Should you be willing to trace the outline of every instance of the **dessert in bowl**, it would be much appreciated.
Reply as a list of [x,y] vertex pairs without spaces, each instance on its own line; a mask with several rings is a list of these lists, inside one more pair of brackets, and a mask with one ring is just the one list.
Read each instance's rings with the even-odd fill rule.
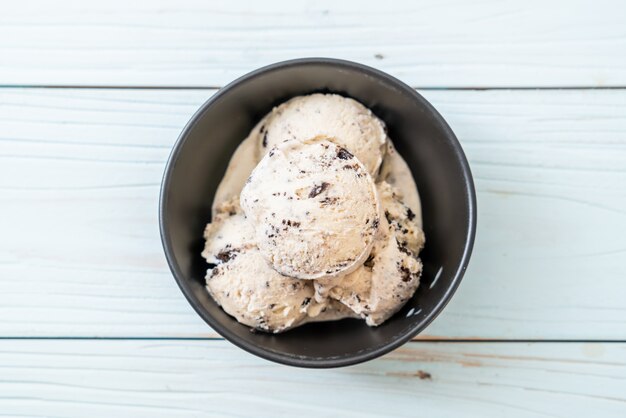
[[170,268],[187,299],[208,324],[233,343],[262,357],[287,364],[308,367],[333,367],[357,363],[382,355],[417,335],[443,309],[461,280],[468,263],[475,233],[476,205],[471,172],[458,141],[439,113],[413,89],[377,70],[346,61],[323,59],[303,59],[276,64],[250,73],[216,93],[191,119],[175,146],[167,166],[161,191],[160,222],[163,243]]

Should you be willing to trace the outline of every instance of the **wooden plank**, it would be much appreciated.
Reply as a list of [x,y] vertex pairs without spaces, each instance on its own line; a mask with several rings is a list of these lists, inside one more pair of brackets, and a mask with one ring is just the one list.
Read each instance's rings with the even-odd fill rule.
[[321,370],[298,369],[277,365],[254,357],[223,341],[22,341],[0,342],[0,413],[12,416],[108,417],[121,413],[125,416],[142,417],[233,416],[300,417],[414,417],[418,414],[430,417],[458,416],[461,410],[464,417],[566,417],[581,416],[623,417],[626,406],[626,344],[476,343],[412,343],[380,359],[343,369]]
[[[168,152],[187,119],[212,92],[202,91],[0,89],[0,208],[0,336],[208,336],[215,335],[193,312],[174,283],[164,261],[157,224],[158,189]],[[423,338],[554,339],[624,339],[624,234],[626,224],[626,90],[593,91],[429,91],[425,93],[454,128],[469,157],[478,188],[479,228],[473,259],[463,284],[444,313],[428,329]]]
[[0,16],[0,79],[2,85],[175,86],[220,86],[247,72],[267,64],[297,57],[324,56],[349,59],[378,67],[417,87],[483,87],[626,86],[626,6],[620,0],[600,0],[592,2],[559,0],[546,3],[539,0],[508,2],[489,0],[478,2],[451,0],[440,2],[403,0],[390,4],[371,1],[336,1],[296,2],[284,0],[260,3],[249,0],[221,0],[217,1],[183,0],[82,2],[37,0],[25,2],[6,2]]

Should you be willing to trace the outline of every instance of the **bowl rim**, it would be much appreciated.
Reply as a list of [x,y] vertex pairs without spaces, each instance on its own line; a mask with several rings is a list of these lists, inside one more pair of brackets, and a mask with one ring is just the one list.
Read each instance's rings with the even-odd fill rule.
[[[363,64],[341,59],[316,57],[287,60],[271,64],[252,71],[236,79],[220,89],[203,103],[186,124],[177,139],[168,158],[163,174],[160,191],[158,220],[161,240],[168,265],[176,282],[187,300],[200,317],[221,336],[243,350],[270,361],[291,366],[310,368],[330,368],[348,366],[364,362],[384,355],[404,344],[421,332],[438,316],[449,302],[456,291],[465,273],[473,250],[476,232],[477,216],[477,203],[475,187],[468,161],[456,136],[445,120],[433,106],[413,88],[389,74]],[[170,236],[166,224],[165,214],[168,201],[167,192],[176,162],[189,134],[206,111],[223,96],[236,86],[264,74],[290,67],[308,66],[321,65],[355,70],[391,85],[418,102],[429,111],[435,123],[438,123],[449,141],[461,167],[469,210],[469,223],[462,256],[448,288],[430,313],[421,321],[387,344],[362,352],[345,356],[329,358],[320,358],[292,356],[262,348],[239,339],[237,335],[224,327],[206,311],[195,297],[175,259]]]

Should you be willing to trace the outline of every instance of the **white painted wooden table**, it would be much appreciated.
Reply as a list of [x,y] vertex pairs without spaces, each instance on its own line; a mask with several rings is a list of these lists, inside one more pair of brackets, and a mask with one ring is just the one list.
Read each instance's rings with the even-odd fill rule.
[[[404,1],[396,2],[328,1],[124,1],[78,2],[63,0],[2,2],[0,25],[0,416],[106,417],[115,416],[178,417],[206,416],[471,417],[626,417],[626,5],[623,1]],[[260,360],[223,341],[197,317],[178,290],[166,266],[157,231],[157,199],[164,162],[181,128],[198,106],[225,83],[261,65],[302,56],[340,57],[375,66],[413,85],[438,108],[456,132],[470,160],[479,194],[479,227],[473,259],[463,283],[448,308],[417,340],[378,360],[343,370],[298,370]]]

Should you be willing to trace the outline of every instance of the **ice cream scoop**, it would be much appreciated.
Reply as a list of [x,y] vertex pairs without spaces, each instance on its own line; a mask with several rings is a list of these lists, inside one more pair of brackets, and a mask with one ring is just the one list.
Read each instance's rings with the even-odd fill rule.
[[277,271],[288,276],[301,279],[316,279],[336,276],[352,272],[362,264],[370,253],[379,224],[379,202],[374,182],[364,165],[349,151],[323,137],[318,137],[305,141],[290,140],[279,144],[270,150],[253,171],[241,193],[241,206],[255,233],[257,246],[266,261]]
[[371,176],[376,176],[384,155],[387,136],[384,123],[367,108],[355,100],[335,94],[312,94],[294,98],[273,109],[258,126],[258,160],[275,146],[286,140],[293,140],[304,141],[320,135],[327,137],[356,156],[366,167]]
[[409,251],[416,257],[424,246],[425,240],[424,232],[421,228],[421,217],[418,217],[408,205],[401,200],[401,195],[398,189],[385,182],[381,182],[376,185],[384,216],[388,224],[393,228],[396,239],[403,252]]
[[307,317],[307,312],[311,306],[316,304],[313,298],[313,287],[312,282],[295,279],[281,275],[267,265],[256,248],[235,254],[227,261],[212,268],[208,273],[206,278],[208,291],[218,304],[229,314],[245,325],[270,332],[279,332],[298,325]]
[[205,280],[207,289],[216,302],[229,314],[242,323],[254,328],[270,332],[280,332],[288,328],[294,327],[306,321],[315,321],[315,318],[345,317],[349,315],[340,307],[325,300],[318,304],[313,298],[313,282],[290,278],[280,274],[269,266],[261,256],[254,242],[254,232],[240,211],[237,198],[219,207],[216,217],[205,229],[206,244],[202,255],[211,264]]
[[315,281],[315,299],[322,301],[329,297],[339,301],[365,320],[368,325],[375,326],[380,324],[397,312],[418,288],[422,265],[416,254],[423,245],[424,240],[422,230],[417,226],[415,217],[406,214],[405,207],[396,197],[392,188],[385,181],[378,186],[383,211],[387,214],[394,213],[393,218],[388,215],[382,219],[380,229],[371,253],[363,265],[352,273],[336,279],[324,279]]
[[392,141],[388,140],[386,148],[387,150],[376,181],[378,183],[384,182],[392,186],[397,197],[406,207],[412,211],[415,216],[414,219],[417,225],[422,228],[422,215],[421,202],[416,184],[410,169],[406,162],[395,148]]
[[244,215],[241,211],[238,198],[233,198],[216,208],[216,213],[211,223],[207,224],[204,231],[205,246],[202,255],[210,264],[218,264],[228,260],[233,256],[248,249],[257,247],[254,241],[254,231],[246,221]]

